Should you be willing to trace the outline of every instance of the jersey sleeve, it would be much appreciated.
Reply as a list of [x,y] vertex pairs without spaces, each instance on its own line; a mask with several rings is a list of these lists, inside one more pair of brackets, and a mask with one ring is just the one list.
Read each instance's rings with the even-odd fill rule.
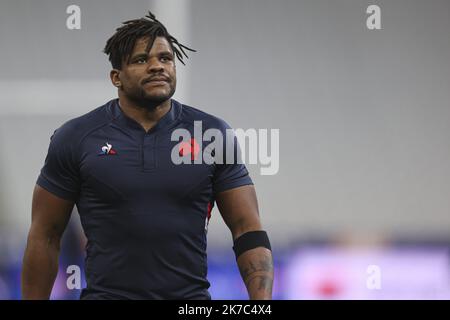
[[61,198],[75,202],[78,198],[80,188],[79,165],[74,147],[77,145],[73,142],[73,138],[69,129],[63,125],[63,126],[56,130],[50,139],[50,143],[44,165],[37,180],[37,184],[48,191]]
[[230,126],[224,122],[223,122],[220,129],[224,137],[223,150],[221,157],[223,159],[222,163],[217,163],[216,165],[214,177],[213,188],[214,194],[245,185],[253,185],[253,182],[245,165],[242,161],[240,148],[236,136]]

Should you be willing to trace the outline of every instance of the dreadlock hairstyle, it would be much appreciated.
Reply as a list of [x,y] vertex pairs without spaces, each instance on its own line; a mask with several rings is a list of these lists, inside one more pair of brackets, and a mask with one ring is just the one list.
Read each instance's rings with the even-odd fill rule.
[[125,21],[122,26],[116,29],[116,33],[110,38],[108,39],[103,52],[108,55],[113,68],[121,70],[123,60],[124,61],[128,61],[133,50],[137,40],[141,38],[148,37],[149,41],[146,51],[149,52],[156,37],[165,37],[168,41],[173,51],[180,62],[184,65],[183,56],[188,58],[185,49],[193,52],[197,51],[180,44],[175,38],[170,35],[164,25],[159,21],[158,21],[153,13],[149,11],[147,15],[143,18]]

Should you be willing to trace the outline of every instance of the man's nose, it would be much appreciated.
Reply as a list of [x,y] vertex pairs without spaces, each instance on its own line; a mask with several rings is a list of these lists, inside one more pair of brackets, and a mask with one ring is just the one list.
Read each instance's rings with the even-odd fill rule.
[[150,61],[148,68],[148,72],[153,73],[151,72],[156,72],[164,70],[164,67],[162,63],[157,59],[154,59]]

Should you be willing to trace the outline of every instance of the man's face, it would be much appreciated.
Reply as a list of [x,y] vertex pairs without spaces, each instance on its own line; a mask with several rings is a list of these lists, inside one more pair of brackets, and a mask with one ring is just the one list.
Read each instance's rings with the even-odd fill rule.
[[147,52],[149,38],[142,38],[137,40],[129,61],[124,61],[118,75],[121,83],[121,89],[127,97],[141,105],[152,105],[161,103],[171,98],[175,92],[176,86],[176,78],[175,57],[170,45],[166,38],[162,37],[157,37],[154,42],[151,50]]

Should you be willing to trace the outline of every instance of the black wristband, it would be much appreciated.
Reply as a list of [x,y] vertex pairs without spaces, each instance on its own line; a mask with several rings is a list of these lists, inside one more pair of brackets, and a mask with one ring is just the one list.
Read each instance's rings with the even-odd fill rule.
[[233,249],[235,253],[236,259],[243,253],[249,250],[259,247],[264,247],[271,250],[270,242],[266,232],[261,230],[259,231],[253,231],[247,232],[243,234],[234,241]]

